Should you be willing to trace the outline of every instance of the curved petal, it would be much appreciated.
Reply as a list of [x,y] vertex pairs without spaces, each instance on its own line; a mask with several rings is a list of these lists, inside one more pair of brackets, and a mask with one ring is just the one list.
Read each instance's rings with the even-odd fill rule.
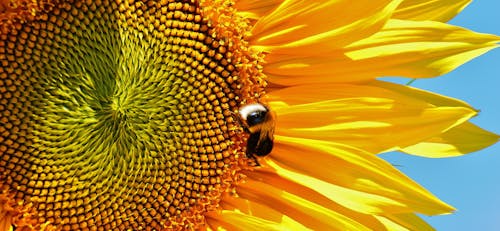
[[402,76],[415,78],[432,77],[444,74],[454,69],[464,63],[496,47],[496,43],[500,41],[500,37],[492,35],[476,33],[462,28],[437,22],[427,21],[420,22],[401,20],[390,20],[381,31],[368,38],[352,44],[347,47],[345,54],[354,61],[350,65],[358,67],[358,72],[378,76]]
[[[271,92],[271,100],[270,105],[277,114],[277,127],[276,134],[285,136],[302,137],[311,139],[332,141],[355,147],[375,153],[397,149],[418,143],[431,137],[436,136],[459,124],[464,122],[476,114],[474,109],[462,102],[430,93],[403,86],[397,91],[391,90],[394,84],[377,81],[371,84],[361,85],[339,84],[309,85],[287,88]],[[441,105],[434,105],[426,100],[432,99]]]
[[283,190],[273,185],[262,182],[248,179],[245,183],[238,186],[237,191],[238,195],[243,198],[251,201],[255,201],[259,203],[266,203],[278,208],[284,214],[291,217],[295,220],[304,225],[315,230],[371,230],[356,221],[337,212],[329,209],[320,204],[315,203],[304,199],[301,195],[297,195]]
[[307,186],[312,189],[330,199],[346,207],[362,213],[371,214],[378,214],[400,212],[405,212],[409,210],[405,205],[393,199],[375,194],[359,191],[336,185],[302,174],[294,172],[282,167],[277,162],[269,161],[269,165],[277,171],[277,173],[286,178]]
[[307,186],[316,190],[337,203],[361,213],[382,214],[417,212],[432,215],[452,212],[453,208],[444,203],[383,160],[374,155],[343,145],[330,142],[290,137],[276,136],[276,147],[269,157],[273,160],[270,165],[280,175],[285,178]]
[[469,108],[473,109],[469,104],[461,100],[431,92],[412,87],[411,86],[398,84],[384,81],[372,81],[368,83],[365,83],[366,85],[381,88],[394,93],[394,94],[398,94],[403,95],[420,100],[420,101],[428,103],[438,107],[462,107]]
[[[221,204],[222,212],[213,212],[209,214],[209,224],[211,220],[223,220],[224,211],[234,211],[242,214],[254,216],[261,221],[259,227],[270,225],[270,227],[261,230],[273,229],[277,223],[285,230],[303,230],[307,227],[317,230],[346,230],[383,230],[383,226],[376,218],[369,214],[360,213],[344,207],[334,202],[318,193],[306,185],[299,184],[284,178],[280,176],[270,168],[266,167],[244,172],[249,177],[237,187],[236,194],[228,194],[224,195]],[[312,213],[304,213],[304,209],[299,208],[312,209]],[[244,217],[233,213],[232,216]],[[322,215],[317,216],[316,212],[320,212]],[[217,221],[220,225],[225,221]],[[293,203],[286,203],[291,199]],[[255,220],[248,220],[253,224]],[[263,164],[269,163],[269,161],[264,161]],[[233,227],[226,225],[222,225],[225,227]]]
[[263,219],[257,216],[243,213],[237,210],[234,211],[230,210],[224,210],[217,213],[207,214],[207,224],[214,230],[218,230],[219,227],[223,228],[226,230],[250,230],[254,231],[269,230],[273,231],[288,230],[307,230],[307,228],[295,221],[291,219],[286,216],[282,216],[281,222],[274,222],[269,220]]
[[343,46],[368,36],[379,30],[389,18],[401,0],[386,0],[358,1],[354,2],[346,0],[334,1],[323,1],[289,0],[282,3],[275,11],[259,19],[252,31],[251,44],[256,48],[264,51],[282,54],[299,51],[304,53],[311,52],[310,48],[323,49],[329,49]]
[[[339,195],[334,192],[329,192],[327,188],[317,188],[313,181],[320,181],[314,178],[312,181],[301,181],[292,177],[287,177],[280,173],[284,169],[278,170],[277,165],[273,161],[268,159],[263,164],[269,165],[271,169],[265,168],[259,169],[255,171],[247,171],[245,174],[252,180],[262,182],[273,186],[285,192],[298,196],[311,203],[320,205],[329,210],[334,211],[340,215],[338,216],[343,216],[351,220],[356,221],[356,225],[360,225],[368,228],[372,230],[380,230],[382,226],[369,212],[368,210],[360,212],[356,211],[349,207],[346,207],[337,203],[328,196],[333,195]],[[296,173],[294,173],[300,177],[308,177]],[[273,208],[277,209],[280,207],[273,207]],[[256,212],[252,212],[253,215]],[[308,184],[303,184],[305,182]]]
[[406,153],[420,156],[436,158],[449,157],[458,156],[477,151],[494,144],[499,141],[500,136],[482,129],[474,124],[466,122],[455,127],[439,135],[435,136],[413,145],[405,147],[400,150]]
[[425,231],[434,231],[435,229],[428,224],[415,214],[404,213],[406,214],[390,214],[383,216],[376,216],[386,227],[389,230],[399,231],[406,230],[410,231],[414,230]]
[[241,15],[246,18],[257,19],[267,14],[279,6],[284,0],[267,0],[263,1],[247,0],[239,0],[235,2],[234,8],[238,10],[238,14]]
[[394,14],[392,18],[398,19],[402,19],[422,21],[427,20],[445,22],[451,19],[463,10],[472,0],[408,0],[404,0],[398,7]]
[[[246,224],[241,225],[244,227],[248,225],[262,229],[258,230],[271,230],[275,229],[282,230],[306,230],[307,228],[303,225],[295,220],[284,214],[277,207],[271,206],[265,203],[259,203],[255,201],[247,200],[240,197],[234,193],[224,193],[220,204],[222,211],[208,212],[208,217],[209,225],[211,220],[218,220],[218,223],[230,223],[224,225],[225,228],[231,228],[228,230],[233,230],[234,224],[238,224],[231,221],[242,218],[246,219],[239,221]],[[256,219],[247,219],[246,216],[251,216]],[[256,226],[253,223],[259,223],[261,224]],[[230,216],[225,216],[226,213]]]
[[496,47],[500,38],[494,35],[480,34],[458,27],[452,26],[437,22],[427,21],[418,22],[394,19],[389,21],[382,30],[367,38],[349,45],[345,48],[330,51],[326,45],[324,49],[296,49],[285,54],[271,53],[266,58],[267,63],[263,71],[268,76],[271,83],[288,86],[303,84],[322,83],[355,82],[370,80],[383,76],[400,76],[416,78],[435,77],[446,73],[475,57],[480,55]]

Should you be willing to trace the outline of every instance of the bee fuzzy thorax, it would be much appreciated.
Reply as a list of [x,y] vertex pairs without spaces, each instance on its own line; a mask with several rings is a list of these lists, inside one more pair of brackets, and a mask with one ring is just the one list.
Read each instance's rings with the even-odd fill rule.
[[266,106],[262,104],[258,103],[253,103],[244,106],[240,108],[239,113],[241,121],[245,131],[250,134],[247,140],[247,149],[246,153],[247,157],[255,160],[255,156],[266,156],[272,151],[274,138],[273,137],[275,125],[275,116],[273,112]]

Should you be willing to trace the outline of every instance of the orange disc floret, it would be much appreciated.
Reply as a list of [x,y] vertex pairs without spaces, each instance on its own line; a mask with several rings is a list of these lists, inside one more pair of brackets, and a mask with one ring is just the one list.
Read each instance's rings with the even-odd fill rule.
[[59,1],[52,1],[48,0],[44,1],[28,0],[0,0],[0,35],[7,34],[10,30],[20,29],[21,24],[38,19],[40,17],[40,13],[50,11],[55,4],[59,4]]
[[55,227],[51,226],[48,222],[40,224],[34,208],[33,203],[26,203],[22,200],[17,200],[12,193],[13,191],[8,190],[1,186],[0,188],[4,188],[0,192],[0,228],[7,228],[14,224],[17,230],[27,231],[34,230],[40,230],[47,231],[56,230]]

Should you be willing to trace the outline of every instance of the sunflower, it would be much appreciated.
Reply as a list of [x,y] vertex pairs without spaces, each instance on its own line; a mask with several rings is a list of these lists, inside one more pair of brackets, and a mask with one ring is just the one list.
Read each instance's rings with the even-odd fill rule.
[[[375,0],[367,1],[239,0],[136,1],[132,0],[96,1],[0,0],[0,230],[217,230],[275,230],[298,229],[335,230],[432,230],[417,214],[434,215],[450,213],[455,210],[376,155],[388,151],[398,151],[429,157],[459,156],[497,143],[498,136],[467,122],[478,112],[464,102],[407,86],[377,80],[383,76],[401,76],[411,78],[427,78],[441,75],[497,46],[498,36],[477,33],[444,23],[463,9],[470,1]],[[273,151],[264,157],[255,157],[251,140],[255,133],[239,115],[240,108],[250,104],[260,104],[278,116],[258,129],[268,129],[266,140],[274,140]]]

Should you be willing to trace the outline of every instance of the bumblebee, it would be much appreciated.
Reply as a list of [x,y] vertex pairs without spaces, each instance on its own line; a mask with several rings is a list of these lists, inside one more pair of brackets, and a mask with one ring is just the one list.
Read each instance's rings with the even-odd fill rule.
[[268,155],[272,150],[274,137],[273,137],[275,126],[275,120],[276,116],[268,107],[262,104],[258,103],[253,103],[244,106],[240,108],[239,113],[242,123],[245,132],[249,133],[250,135],[247,141],[247,145],[246,154],[247,157],[253,159],[258,163],[255,156],[259,156],[260,157]]

